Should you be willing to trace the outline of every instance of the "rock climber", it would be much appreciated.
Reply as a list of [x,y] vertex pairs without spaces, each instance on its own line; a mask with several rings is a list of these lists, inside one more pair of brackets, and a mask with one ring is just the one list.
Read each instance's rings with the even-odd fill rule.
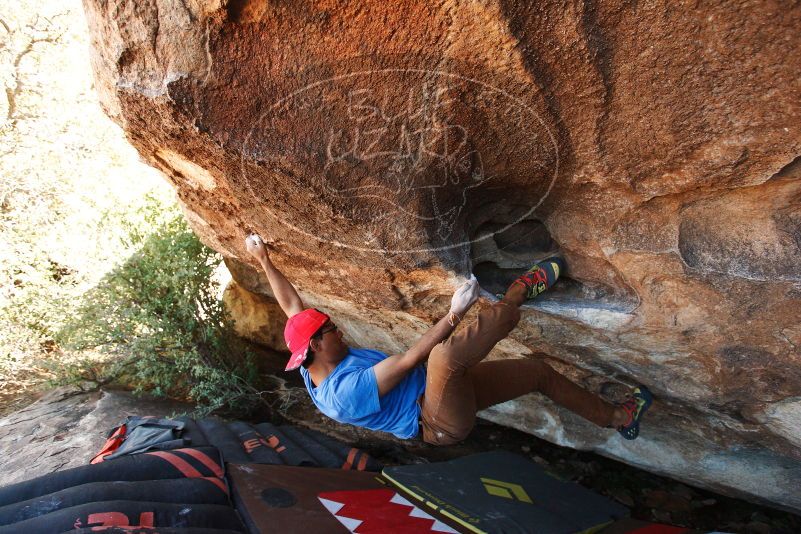
[[495,344],[506,337],[520,320],[520,305],[551,287],[566,267],[562,257],[553,257],[540,262],[514,280],[500,301],[481,311],[475,321],[451,335],[479,296],[479,284],[473,276],[454,292],[449,312],[404,353],[389,356],[377,350],[349,347],[343,340],[343,333],[328,315],[313,308],[306,308],[294,287],[272,263],[265,245],[257,234],[246,237],[246,249],[261,265],[279,304],[288,317],[284,334],[291,353],[286,370],[299,369],[313,402],[322,413],[339,422],[391,433],[402,439],[416,438],[422,432],[422,439],[429,444],[440,445],[454,444],[466,438],[473,428],[478,411],[532,392],[538,392],[600,427],[616,428],[626,440],[638,437],[641,419],[652,402],[652,395],[645,386],[638,386],[624,403],[613,405],[575,384],[544,363],[543,356],[482,362]]

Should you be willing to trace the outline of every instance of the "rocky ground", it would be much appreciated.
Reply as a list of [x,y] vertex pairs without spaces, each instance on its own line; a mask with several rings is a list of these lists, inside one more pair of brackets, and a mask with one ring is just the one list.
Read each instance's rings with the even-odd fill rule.
[[105,442],[109,430],[123,422],[128,415],[165,415],[178,414],[191,410],[191,406],[170,400],[145,397],[136,397],[125,391],[103,390],[87,391],[66,387],[49,391],[34,402],[0,419],[0,485],[8,485],[57,471],[87,464]]

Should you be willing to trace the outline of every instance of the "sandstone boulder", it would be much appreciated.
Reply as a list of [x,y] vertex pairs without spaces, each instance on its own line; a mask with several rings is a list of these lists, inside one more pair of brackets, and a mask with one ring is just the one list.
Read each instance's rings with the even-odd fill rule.
[[225,288],[222,299],[226,309],[231,315],[234,320],[234,331],[240,336],[253,342],[267,347],[275,351],[288,352],[287,347],[283,337],[283,333],[286,317],[277,303],[274,299],[248,291],[232,279]]
[[563,444],[593,450],[695,483],[801,510],[801,454],[798,401],[801,390],[801,63],[801,6],[785,2],[716,2],[679,6],[663,3],[515,1],[288,3],[251,0],[119,3],[84,0],[93,39],[93,65],[104,108],[125,130],[132,144],[172,182],[195,230],[206,243],[224,254],[239,286],[256,294],[270,294],[241,245],[245,232],[256,231],[270,239],[276,264],[299,286],[308,302],[332,313],[353,342],[392,352],[404,349],[445,311],[454,283],[473,270],[487,291],[483,306],[517,271],[555,247],[565,252],[570,269],[558,288],[526,308],[520,325],[491,357],[523,357],[535,350],[550,353],[554,366],[590,389],[612,393],[639,381],[650,386],[660,400],[637,443],[591,428],[538,398],[527,398],[488,410],[487,416]]

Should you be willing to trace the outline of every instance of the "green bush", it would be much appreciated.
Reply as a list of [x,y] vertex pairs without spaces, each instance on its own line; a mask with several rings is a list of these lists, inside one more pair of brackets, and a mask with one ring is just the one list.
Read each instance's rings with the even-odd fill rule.
[[258,392],[252,385],[257,379],[253,356],[233,333],[231,323],[218,297],[219,288],[211,276],[221,260],[219,255],[202,244],[188,227],[178,208],[165,206],[151,197],[144,207],[134,213],[124,245],[136,252],[105,276],[98,285],[85,294],[74,315],[56,335],[56,340],[64,347],[80,351],[96,349],[111,356],[100,361],[87,359],[66,367],[62,373],[66,382],[93,381],[100,384],[116,382],[132,386],[138,390],[195,401],[201,414],[216,410],[247,412],[258,400]]

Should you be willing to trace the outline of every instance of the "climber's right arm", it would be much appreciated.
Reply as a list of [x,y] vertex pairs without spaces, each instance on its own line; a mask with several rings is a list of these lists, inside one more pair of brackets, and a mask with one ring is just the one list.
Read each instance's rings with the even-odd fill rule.
[[304,310],[303,303],[295,288],[286,278],[281,271],[278,270],[271,261],[265,245],[261,239],[255,240],[247,237],[246,242],[246,250],[258,260],[267,277],[276,299],[288,318]]

